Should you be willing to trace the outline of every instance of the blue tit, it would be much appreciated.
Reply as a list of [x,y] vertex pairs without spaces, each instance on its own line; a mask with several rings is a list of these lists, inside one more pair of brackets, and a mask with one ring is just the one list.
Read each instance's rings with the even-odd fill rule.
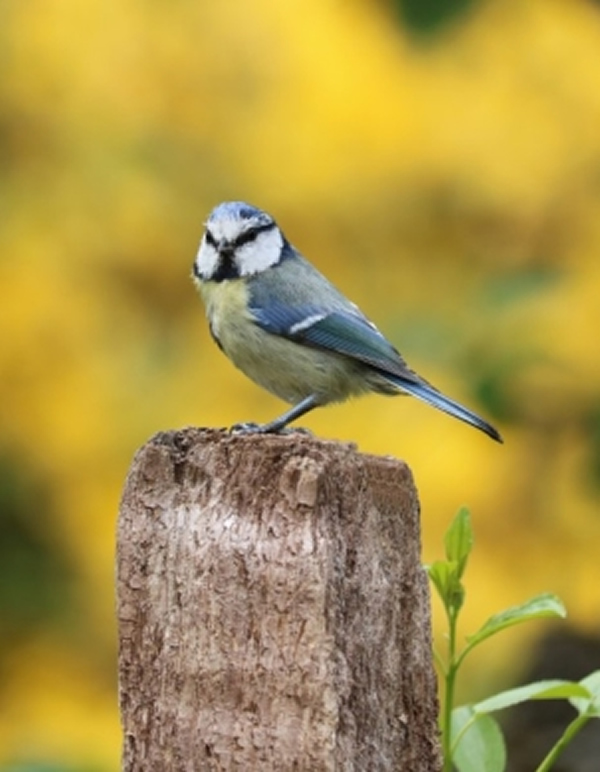
[[409,368],[399,353],[357,307],[342,294],[291,245],[270,215],[247,203],[229,202],[218,205],[209,215],[193,269],[193,277],[204,303],[211,333],[218,346],[242,372],[265,389],[293,406],[282,415],[265,425],[245,424],[249,431],[279,432],[291,422],[315,408],[369,392],[387,395],[409,394],[481,430],[497,441],[502,441],[497,430],[476,414],[443,394]]

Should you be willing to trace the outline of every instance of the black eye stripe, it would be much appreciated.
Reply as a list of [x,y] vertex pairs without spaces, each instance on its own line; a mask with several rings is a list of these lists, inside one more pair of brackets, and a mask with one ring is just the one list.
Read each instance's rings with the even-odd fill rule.
[[237,248],[251,242],[256,239],[257,235],[262,232],[266,232],[276,227],[274,221],[250,228],[238,236],[233,243],[233,246]]
[[[268,231],[274,229],[276,226],[274,222],[269,222],[263,224],[248,228],[245,232],[241,233],[231,244],[234,249],[254,241],[259,233]],[[210,246],[218,250],[218,243],[210,230],[206,227],[205,232],[205,242]]]

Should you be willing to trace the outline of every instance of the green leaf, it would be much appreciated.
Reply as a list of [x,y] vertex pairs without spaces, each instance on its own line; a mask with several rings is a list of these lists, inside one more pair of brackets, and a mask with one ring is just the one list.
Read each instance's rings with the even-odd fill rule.
[[448,588],[450,584],[453,571],[452,567],[448,562],[439,560],[424,567],[431,581],[435,587],[442,601],[445,603],[448,593]]
[[488,715],[475,713],[471,706],[464,706],[454,710],[452,714],[452,730],[453,762],[460,772],[503,772],[506,764],[506,750],[503,736],[499,726],[495,719]]
[[569,699],[574,698],[587,698],[588,703],[591,696],[590,691],[580,684],[575,682],[560,680],[546,680],[533,683],[505,691],[477,703],[472,706],[476,713],[487,713],[504,709],[529,700]]
[[582,699],[575,695],[570,701],[574,708],[581,714],[585,713],[587,716],[600,718],[600,670],[590,674],[580,681],[580,685],[588,691],[588,699]]
[[469,555],[473,547],[474,539],[469,510],[463,506],[457,513],[454,519],[449,527],[444,540],[447,560],[456,563],[458,576],[460,578],[464,573]]
[[452,612],[458,610],[462,605],[464,598],[464,589],[460,581],[455,563],[447,561],[435,561],[432,565],[426,566],[426,570],[430,579],[436,588],[441,599],[447,611]]
[[535,619],[549,617],[558,617],[563,618],[567,615],[564,606],[558,597],[549,593],[544,593],[533,598],[520,605],[509,608],[489,618],[475,634],[467,637],[468,649],[472,648],[493,635],[511,626]]

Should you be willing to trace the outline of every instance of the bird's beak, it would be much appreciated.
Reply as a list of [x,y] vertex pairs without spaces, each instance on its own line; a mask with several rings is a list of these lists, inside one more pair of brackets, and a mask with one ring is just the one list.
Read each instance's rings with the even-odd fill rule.
[[226,257],[229,257],[233,255],[234,250],[233,246],[230,242],[225,239],[221,239],[218,243],[217,247],[218,253]]

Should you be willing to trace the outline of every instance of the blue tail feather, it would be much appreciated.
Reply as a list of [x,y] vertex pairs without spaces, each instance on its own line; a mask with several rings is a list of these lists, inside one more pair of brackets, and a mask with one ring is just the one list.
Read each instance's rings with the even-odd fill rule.
[[394,383],[402,390],[420,399],[426,403],[477,428],[495,440],[502,443],[502,438],[498,431],[490,424],[478,415],[459,403],[446,396],[427,383],[394,377],[386,372],[385,377]]

